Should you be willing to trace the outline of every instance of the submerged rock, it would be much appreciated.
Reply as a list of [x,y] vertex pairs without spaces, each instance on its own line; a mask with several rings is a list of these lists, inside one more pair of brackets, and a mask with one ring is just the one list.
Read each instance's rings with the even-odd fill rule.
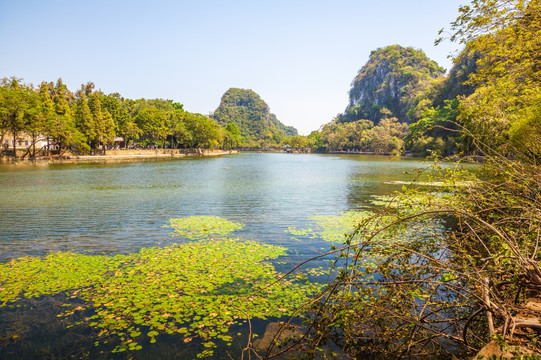
[[273,322],[268,324],[262,337],[254,341],[254,348],[258,351],[263,351],[268,349],[274,341],[281,342],[286,342],[292,340],[300,339],[305,333],[305,329],[294,325],[282,323]]

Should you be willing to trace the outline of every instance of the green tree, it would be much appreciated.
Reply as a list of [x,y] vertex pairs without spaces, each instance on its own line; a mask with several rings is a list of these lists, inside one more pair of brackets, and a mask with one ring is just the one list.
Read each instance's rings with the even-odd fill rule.
[[346,128],[343,124],[339,123],[336,120],[324,125],[321,132],[321,137],[326,145],[326,146],[329,151],[337,151],[344,150],[348,145],[348,141],[349,135],[347,132]]
[[367,132],[368,143],[370,148],[377,153],[387,153],[398,154],[403,150],[404,144],[404,139],[408,131],[408,125],[404,123],[400,123],[397,118],[386,118],[381,120],[379,124]]
[[184,111],[181,104],[173,103],[174,109],[168,112],[167,125],[169,135],[171,138],[171,148],[177,148],[181,147],[186,148],[192,140],[192,135],[186,126],[185,119],[188,113]]
[[113,117],[110,112],[106,109],[102,110],[104,125],[104,131],[103,135],[102,140],[104,147],[104,155],[106,150],[106,148],[108,143],[113,142],[116,136],[116,126]]
[[50,153],[49,152],[49,145],[50,139],[54,137],[55,119],[55,106],[53,101],[51,97],[51,92],[50,85],[43,81],[40,85],[39,94],[41,101],[41,114],[43,118],[42,121],[43,126],[41,135],[45,136],[47,143],[46,154]]
[[74,116],[75,124],[78,129],[87,141],[90,147],[92,146],[92,142],[96,137],[96,128],[94,122],[94,118],[88,104],[87,96],[84,91],[80,90],[77,94],[78,96],[78,100],[75,106]]
[[323,126],[321,133],[321,139],[329,151],[354,150],[352,149],[367,151],[371,150],[367,135],[373,126],[371,121],[363,119],[348,123],[342,123],[335,120],[332,122]]
[[192,147],[200,147],[208,149],[213,149],[223,142],[223,130],[216,122],[216,121],[200,114],[191,114],[186,118],[187,122],[186,124],[189,130],[193,135]]
[[140,132],[129,113],[127,107],[124,103],[124,101],[121,96],[117,93],[106,95],[100,93],[100,99],[102,108],[110,113],[113,119],[115,127],[115,133],[123,137],[124,139],[124,146],[126,147],[129,139],[138,139],[140,135]]
[[309,147],[313,150],[323,150],[325,146],[325,145],[322,139],[320,131],[314,130],[307,137],[309,143]]
[[309,139],[305,136],[300,135],[297,135],[289,137],[285,140],[285,143],[289,145],[293,149],[300,150],[298,151],[303,151],[307,148],[309,148],[309,143],[310,145]]
[[408,133],[405,139],[408,148],[416,154],[424,156],[429,155],[449,155],[459,150],[457,146],[458,142],[462,143],[468,140],[463,136],[459,134],[456,122],[458,111],[459,100],[455,98],[452,100],[444,100],[444,106],[432,107],[423,111],[420,120],[414,123],[410,124]]
[[32,143],[23,157],[27,155],[32,148],[32,155],[35,156],[35,142],[37,141],[39,134],[43,131],[45,118],[44,117],[44,110],[41,106],[41,99],[38,93],[30,86],[22,84],[15,77],[10,79],[4,79],[0,88],[0,105],[2,118],[3,133],[9,131],[13,136],[13,146],[14,156],[17,157],[17,148],[18,140],[22,133],[32,138]]
[[0,106],[2,109],[2,114],[3,120],[2,122],[6,132],[10,132],[13,137],[13,144],[14,156],[17,157],[17,140],[19,135],[24,129],[24,120],[27,103],[26,102],[24,91],[19,83],[19,80],[15,78],[3,79],[3,83],[1,88]]
[[167,117],[167,113],[155,107],[146,107],[137,114],[135,118],[135,123],[142,132],[144,137],[146,137],[149,141],[154,142],[162,140],[164,143],[167,136],[168,130],[166,126]]
[[59,153],[62,153],[71,148],[71,149],[80,152],[87,150],[86,140],[84,136],[76,127],[74,123],[73,114],[69,104],[68,99],[72,99],[72,95],[63,83],[59,78],[53,90],[53,100],[55,112],[53,125],[49,130],[53,138],[53,145],[57,148]]
[[23,157],[30,153],[32,157],[36,157],[36,143],[43,135],[49,115],[51,115],[48,111],[47,106],[42,106],[42,98],[32,87],[26,87],[25,96],[27,104],[24,119],[24,133],[31,139],[31,143]]
[[96,92],[92,92],[89,97],[88,104],[90,111],[92,115],[94,128],[94,137],[90,139],[91,141],[91,146],[94,150],[95,154],[102,143],[104,142],[106,133],[106,125],[103,111],[101,107],[100,95]]
[[237,147],[241,143],[242,139],[240,132],[240,131],[237,126],[233,123],[228,123],[226,127],[225,128],[224,139],[224,143],[225,147],[229,149]]
[[9,97],[8,91],[5,86],[0,86],[0,143],[3,147],[4,143],[4,138],[8,131],[8,110],[7,105]]

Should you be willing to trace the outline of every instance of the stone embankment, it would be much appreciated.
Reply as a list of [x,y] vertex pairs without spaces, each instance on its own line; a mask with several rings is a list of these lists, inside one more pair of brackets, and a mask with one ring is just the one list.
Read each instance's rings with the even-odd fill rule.
[[199,156],[215,156],[240,153],[238,150],[217,150],[195,149],[158,149],[154,150],[108,150],[105,155],[82,155],[70,156],[69,159],[85,161],[108,160],[133,160],[147,158],[167,158],[176,157]]

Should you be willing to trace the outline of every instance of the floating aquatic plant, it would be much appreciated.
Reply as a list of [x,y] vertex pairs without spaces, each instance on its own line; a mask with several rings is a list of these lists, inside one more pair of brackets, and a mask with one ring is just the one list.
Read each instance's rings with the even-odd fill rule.
[[[280,317],[286,315],[303,303],[313,287],[304,283],[283,280],[276,282],[281,275],[266,261],[286,254],[286,248],[250,241],[227,238],[213,238],[180,245],[176,244],[161,248],[146,248],[130,255],[94,256],[69,252],[57,252],[44,257],[25,257],[0,265],[0,306],[15,306],[19,299],[51,294],[65,294],[67,298],[78,298],[84,300],[95,313],[83,319],[98,332],[98,343],[112,336],[118,337],[121,343],[113,351],[140,350],[142,342],[149,338],[152,344],[160,334],[182,334],[186,343],[195,338],[201,339],[205,348],[201,355],[211,355],[218,339],[229,345],[233,339],[229,331],[231,326],[252,318]],[[59,316],[68,316],[85,308],[66,305],[67,311]],[[239,228],[242,224],[223,222],[229,230]],[[197,225],[197,239],[205,231]],[[216,234],[219,229],[212,228],[207,234]],[[183,231],[188,231],[187,221],[183,223]],[[210,222],[214,224],[220,222],[214,219]]]
[[[309,228],[298,229],[291,227],[286,231],[295,236],[303,236],[307,238],[314,238],[319,236],[322,239],[337,244],[344,244],[348,241],[359,244],[360,243],[369,241],[371,247],[385,248],[395,246],[400,243],[407,243],[414,239],[422,237],[438,237],[443,234],[444,228],[439,221],[420,219],[405,226],[401,224],[392,224],[393,218],[385,215],[379,215],[375,218],[373,212],[367,211],[359,211],[349,210],[338,215],[324,216],[316,216],[309,218],[315,223],[315,227]],[[367,261],[366,266],[374,261],[376,258],[367,258],[362,261]],[[379,201],[386,200],[392,202],[392,198],[380,198]],[[386,231],[381,231],[384,227]]]
[[373,215],[371,212],[365,211],[355,211],[351,210],[332,216],[316,216],[309,218],[316,224],[315,228],[296,229],[295,227],[291,227],[286,231],[293,235],[298,236],[304,236],[309,238],[313,238],[318,236],[327,241],[335,243],[343,243],[347,235],[352,233],[359,225],[364,222]]
[[230,221],[216,216],[194,216],[175,219],[170,219],[170,224],[169,226],[175,230],[170,234],[175,235],[179,235],[193,240],[197,240],[209,237],[210,236],[225,236],[245,226],[244,224]]

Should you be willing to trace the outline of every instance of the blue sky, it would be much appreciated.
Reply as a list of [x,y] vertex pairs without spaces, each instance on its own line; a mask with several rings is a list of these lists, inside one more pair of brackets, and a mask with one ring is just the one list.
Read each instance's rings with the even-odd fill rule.
[[351,81],[367,60],[372,50],[391,44],[399,44],[420,49],[446,69],[450,68],[452,61],[446,57],[459,46],[448,42],[436,47],[432,46],[439,30],[457,17],[459,4],[467,4],[468,0],[315,0],[221,1],[213,0],[150,1],[0,0],[0,77],[16,76],[37,86],[42,80],[56,81],[60,76],[72,91],[90,80],[105,93],[118,92],[126,98],[164,98],[183,103],[186,110],[207,114],[215,110],[223,93],[230,87],[254,89],[283,123],[295,126],[303,135],[316,130],[346,108]]

